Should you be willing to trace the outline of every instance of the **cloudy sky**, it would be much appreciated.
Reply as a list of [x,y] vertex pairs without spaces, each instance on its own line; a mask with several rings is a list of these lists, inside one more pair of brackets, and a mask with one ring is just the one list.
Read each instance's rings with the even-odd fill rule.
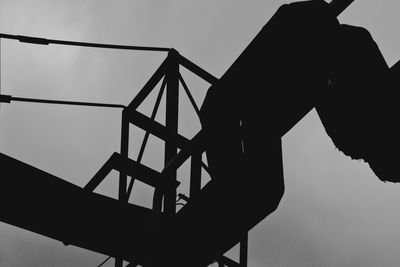
[[[325,266],[398,266],[400,261],[400,217],[397,205],[400,201],[400,185],[381,183],[364,162],[351,160],[336,150],[323,128],[316,112],[312,111],[283,137],[286,192],[279,209],[250,232],[249,267],[268,266]],[[69,0],[0,0],[0,32],[5,33],[90,42],[172,47],[219,78],[273,14],[280,5],[290,1],[254,0],[250,1],[230,0],[185,0],[134,1],[88,0],[83,1]],[[1,40],[1,77],[2,93],[26,97],[128,104],[166,56],[158,52],[131,52],[69,47],[22,44],[12,40]],[[0,105],[0,151],[40,168],[82,187],[113,152],[119,150],[120,110],[68,107],[45,105],[17,103]],[[0,223],[0,266],[81,266],[88,267],[97,266],[106,256],[70,246],[66,247],[60,242],[7,225]],[[340,18],[341,22],[366,27],[372,34],[390,66],[400,58],[399,18],[400,2],[396,0],[357,0]],[[199,124],[182,96],[180,131],[190,137],[198,130]],[[160,168],[162,160],[159,141],[153,138],[144,158],[144,163]],[[196,100],[201,103],[207,88],[206,84],[184,72]],[[114,173],[97,191],[112,196],[116,196],[116,176]],[[139,186],[132,202],[149,205],[150,189]],[[138,140],[144,134],[133,128],[131,138]],[[133,158],[139,142],[134,141],[130,147]],[[152,98],[140,109],[148,113]],[[104,266],[114,266],[112,260]],[[185,179],[183,170],[179,179]],[[162,121],[162,112],[158,118]]]

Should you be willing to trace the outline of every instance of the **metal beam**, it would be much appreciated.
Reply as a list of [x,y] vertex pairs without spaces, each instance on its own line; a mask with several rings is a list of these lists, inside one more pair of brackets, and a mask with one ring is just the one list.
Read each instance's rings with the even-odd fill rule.
[[[168,57],[168,70],[166,74],[167,83],[166,98],[166,128],[171,134],[178,135],[178,114],[179,92],[179,63],[178,59],[179,53],[175,50],[170,50]],[[165,192],[164,197],[164,213],[168,216],[173,216],[176,212],[176,189],[172,189]],[[172,159],[177,155],[178,143],[175,138],[169,138],[165,140],[165,146],[164,159],[165,165]],[[166,175],[166,179],[171,182],[176,181],[177,175],[176,171],[171,171]]]
[[176,188],[180,184],[177,180],[171,184],[168,181],[162,174],[156,171],[151,168],[141,164],[133,160],[123,156],[115,152],[102,167],[96,174],[87,184],[84,188],[86,191],[91,192],[97,187],[112,170],[116,170],[125,175],[130,175],[128,176],[134,177],[138,180],[148,185],[159,189],[163,191],[167,190],[167,188]]
[[97,187],[105,178],[111,171],[114,167],[116,161],[119,157],[119,153],[113,153],[112,155],[106,162],[98,171],[94,176],[86,185],[84,189],[90,192],[93,192]]
[[196,153],[191,156],[191,160],[190,181],[190,198],[196,197],[200,192],[201,188],[201,171],[202,165],[201,167],[202,159],[202,153]]
[[216,83],[218,80],[218,78],[217,78],[197,65],[188,59],[184,57],[181,55],[179,55],[179,63],[184,67],[190,71],[197,75],[209,83],[212,84]]
[[168,63],[169,57],[167,57],[162,63],[156,71],[144,86],[139,92],[128,106],[127,109],[130,110],[136,110],[139,106],[150,93],[165,74],[168,68]]
[[188,158],[197,153],[203,153],[205,149],[203,133],[201,131],[195,135],[189,142],[182,147],[180,152],[172,159],[167,163],[162,173],[166,174],[171,171],[171,172],[178,169]]
[[248,232],[246,232],[243,236],[242,240],[240,242],[240,249],[239,262],[241,267],[247,267],[248,255]]
[[167,190],[174,189],[180,184],[178,181],[168,181],[165,176],[149,167],[141,164],[131,159],[120,156],[115,165],[114,168],[127,174],[130,176],[133,176],[138,180],[142,182],[155,188],[160,189],[163,191]]
[[181,74],[179,74],[179,78],[180,82],[182,85],[192,105],[198,117],[199,119],[200,117],[200,110],[197,105],[192,95]]
[[167,128],[163,125],[157,122],[150,119],[150,118],[135,110],[129,110],[127,116],[129,122],[157,137],[165,141],[170,141],[175,142],[180,149],[185,149],[183,148],[189,147],[190,143],[189,139]]
[[[121,124],[121,136],[120,151],[122,158],[128,158],[129,150],[129,121],[127,117],[127,111],[125,108],[122,113]],[[128,202],[126,201],[128,200],[127,193],[127,175],[124,171],[120,171],[119,178],[119,187],[118,198],[122,201]]]
[[154,214],[152,210],[135,205],[121,202],[111,198],[85,190],[75,185],[27,164],[0,153],[0,164],[2,173],[0,191],[0,203],[8,203],[2,206],[0,214],[0,221],[58,240],[67,245],[72,245],[76,246],[129,261],[137,260],[142,263],[153,251],[155,224]]

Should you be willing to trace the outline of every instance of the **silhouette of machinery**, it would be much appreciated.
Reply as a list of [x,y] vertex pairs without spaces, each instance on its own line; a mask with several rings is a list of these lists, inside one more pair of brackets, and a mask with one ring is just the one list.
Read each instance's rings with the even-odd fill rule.
[[[201,161],[205,147],[201,131],[190,140],[178,133],[178,103],[180,84],[186,92],[195,110],[199,115],[199,110],[179,70],[182,66],[212,85],[219,80],[172,49],[158,49],[158,51],[168,51],[168,56],[128,106],[112,105],[108,106],[122,108],[121,145],[119,154],[115,151],[83,189],[77,186],[27,164],[0,153],[0,162],[2,170],[2,183],[0,195],[0,202],[4,203],[0,212],[0,221],[58,240],[68,245],[73,245],[115,257],[117,267],[122,266],[124,260],[130,262],[128,266],[155,266],[154,257],[161,257],[172,253],[171,257],[186,257],[179,254],[179,246],[187,246],[195,249],[197,244],[180,244],[172,238],[165,240],[166,236],[171,237],[178,235],[183,228],[185,233],[196,233],[201,226],[208,232],[218,231],[212,224],[176,225],[186,219],[175,220],[186,209],[182,216],[193,216],[202,209],[202,205],[187,205],[177,212],[177,196],[189,203],[203,193],[201,178],[202,168],[209,171],[207,166]],[[215,261],[221,266],[247,266],[247,229],[243,229],[227,242],[223,242],[219,250],[212,255],[205,255],[203,259],[191,259],[193,266],[204,266]],[[140,163],[150,134],[159,138],[165,142],[164,161],[164,169],[161,173]],[[153,205],[151,209],[128,203],[136,179],[154,188]],[[22,36],[14,36],[2,34],[0,38],[9,38],[31,43],[50,44],[82,45],[92,47],[151,50],[153,48],[128,47],[70,42]],[[118,200],[107,197],[93,192],[112,170],[119,171],[119,185]],[[130,123],[146,132],[136,161],[128,157]],[[188,197],[178,193],[177,168],[190,159],[190,193]],[[147,117],[137,110],[139,106],[157,86],[161,81],[161,85],[151,117]],[[23,99],[0,94],[0,102],[22,101],[101,106],[101,104],[76,102]],[[166,94],[166,118],[165,125],[158,123],[155,118],[164,90]],[[228,250],[239,241],[240,244],[240,257],[239,262],[229,259],[220,253]],[[338,16],[352,1],[334,1],[331,5]],[[211,192],[205,199],[209,204],[220,201],[224,192]],[[213,220],[223,220],[214,211]]]

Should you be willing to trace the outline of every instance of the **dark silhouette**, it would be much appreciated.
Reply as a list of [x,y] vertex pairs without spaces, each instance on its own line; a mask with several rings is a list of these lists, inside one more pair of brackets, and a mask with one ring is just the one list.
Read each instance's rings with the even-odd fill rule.
[[2,168],[0,195],[0,200],[2,207],[0,214],[1,221],[41,234],[60,241],[67,245],[74,245],[104,254],[118,256],[130,261],[138,260],[142,262],[152,251],[152,242],[154,238],[155,229],[154,216],[150,210],[139,206],[121,202],[102,195],[90,192],[41,170],[22,162],[0,153],[0,160]]
[[[216,252],[221,253],[239,241],[239,233],[249,230],[277,208],[284,191],[284,185],[282,168],[281,137],[312,109],[316,108],[329,135],[340,150],[355,159],[365,159],[381,180],[397,181],[395,159],[392,148],[397,134],[394,124],[395,106],[388,97],[395,99],[390,82],[389,69],[378,48],[366,29],[340,24],[330,6],[322,1],[305,1],[282,6],[219,81],[210,88],[201,111],[201,118],[206,141],[206,152],[213,180],[198,198],[189,203],[188,208],[177,215],[180,229],[178,234],[184,244],[180,266],[197,266],[189,263],[201,250],[203,262],[199,262],[198,267],[212,260]],[[198,223],[207,226],[194,232],[190,225]],[[221,219],[209,222],[214,216]]]
[[390,70],[377,46],[368,31],[362,28],[346,25],[340,25],[335,44],[336,48],[333,52],[335,56],[332,65],[332,80],[327,92],[323,94],[316,106],[319,115],[328,134],[332,139],[337,148],[353,159],[362,159],[367,162],[380,180],[384,181],[399,182],[399,176],[396,164],[396,150],[399,146],[398,129],[396,123],[398,114],[396,110],[397,102],[395,89],[399,79],[395,77],[399,72],[396,65]]
[[[315,107],[336,147],[352,158],[365,160],[381,180],[398,182],[395,160],[395,148],[399,147],[395,122],[396,106],[394,89],[398,82],[394,75],[400,72],[400,63],[389,69],[371,35],[363,28],[340,24],[336,17],[351,1],[335,1],[330,5],[320,0],[312,0],[285,5],[281,7],[228,70],[218,81],[173,50],[135,99],[123,110],[122,144],[121,155],[115,152],[83,190],[42,171],[0,153],[1,164],[11,170],[18,179],[5,180],[0,200],[14,203],[0,212],[2,221],[75,245],[117,257],[120,267],[122,259],[131,261],[130,266],[204,266],[209,264],[238,242],[242,236],[277,208],[284,192],[281,139],[302,117]],[[202,132],[190,141],[176,133],[177,91],[173,93],[179,83],[179,64],[184,65],[212,84],[201,109]],[[188,204],[175,215],[176,182],[173,173],[183,161],[205,149],[212,179],[198,194],[191,194]],[[169,142],[165,170],[159,173],[128,158],[129,122]],[[161,91],[166,85],[171,105],[168,119],[170,126],[163,127],[135,110],[165,74]],[[164,213],[159,206],[152,210],[128,204],[126,195],[127,175],[153,186],[156,192],[155,202],[159,203],[164,195]],[[112,169],[120,171],[120,201],[115,200],[91,193]],[[20,188],[19,183],[24,183],[19,193],[31,201],[27,204],[6,187]],[[112,216],[103,218],[104,211]],[[134,186],[132,178],[128,191]],[[12,99],[4,95],[3,101]],[[177,154],[177,147],[183,149]],[[51,210],[54,204],[58,210]],[[165,204],[172,202],[172,207]]]

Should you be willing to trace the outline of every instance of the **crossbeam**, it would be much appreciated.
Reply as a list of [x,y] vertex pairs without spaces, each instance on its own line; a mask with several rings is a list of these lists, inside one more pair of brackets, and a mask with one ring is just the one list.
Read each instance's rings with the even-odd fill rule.
[[167,190],[168,187],[172,187],[176,188],[180,183],[176,181],[170,185],[163,175],[156,171],[151,168],[141,164],[131,159],[122,157],[120,154],[115,152],[99,170],[91,180],[87,184],[84,189],[91,192],[99,185],[112,170],[123,172],[148,185],[163,190]]

